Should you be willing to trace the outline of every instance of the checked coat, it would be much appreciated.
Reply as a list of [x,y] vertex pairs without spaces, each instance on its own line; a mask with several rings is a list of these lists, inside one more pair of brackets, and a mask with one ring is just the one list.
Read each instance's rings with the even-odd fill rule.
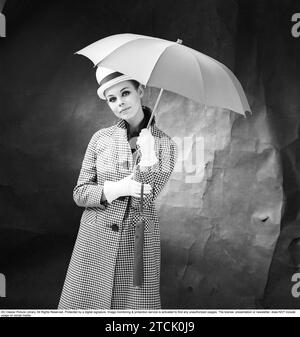
[[140,220],[139,207],[140,198],[130,197],[121,197],[111,203],[101,202],[104,180],[117,181],[133,173],[133,157],[127,136],[127,129],[125,120],[120,120],[116,125],[98,131],[93,135],[88,145],[83,161],[77,184],[73,192],[73,197],[76,204],[84,208],[77,237],[62,292],[58,308],[63,309],[160,309],[160,231],[158,217],[154,203],[156,198],[167,182],[174,168],[177,156],[177,148],[175,142],[153,123],[150,127],[151,132],[155,139],[155,149],[158,161],[155,165],[145,168],[137,167],[133,177],[136,181],[151,184],[152,190],[150,194],[144,196],[144,215],[145,225],[143,261],[144,259],[143,283],[140,288],[133,287],[133,273],[134,239],[135,224]]

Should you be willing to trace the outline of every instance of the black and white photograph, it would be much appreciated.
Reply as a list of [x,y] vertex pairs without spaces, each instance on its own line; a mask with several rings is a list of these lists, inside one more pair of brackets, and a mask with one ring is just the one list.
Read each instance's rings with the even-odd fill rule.
[[233,315],[242,312],[300,316],[300,2],[296,0],[126,0],[47,1],[29,0],[0,0],[0,317],[20,312],[42,315],[88,314],[137,313],[158,313]]

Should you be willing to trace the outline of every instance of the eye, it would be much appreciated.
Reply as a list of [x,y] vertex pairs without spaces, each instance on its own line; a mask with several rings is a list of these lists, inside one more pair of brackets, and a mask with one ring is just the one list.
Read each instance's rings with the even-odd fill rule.
[[108,102],[112,103],[116,101],[116,98],[114,97],[110,97],[108,100]]
[[123,98],[124,96],[128,96],[130,93],[130,91],[128,90],[124,90],[122,93]]

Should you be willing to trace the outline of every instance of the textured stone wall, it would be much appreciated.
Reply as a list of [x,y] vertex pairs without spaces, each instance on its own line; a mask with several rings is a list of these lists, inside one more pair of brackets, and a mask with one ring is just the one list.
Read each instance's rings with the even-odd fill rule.
[[[299,308],[299,299],[291,296],[291,276],[298,270],[299,206],[299,65],[300,40],[291,36],[291,15],[300,11],[297,1],[164,0],[138,1],[107,0],[83,2],[62,1],[8,0],[3,10],[7,20],[7,37],[0,40],[0,135],[0,201],[0,272],[6,275],[7,297],[0,302],[2,308],[56,308],[77,232],[81,213],[72,200],[72,190],[76,182],[85,148],[93,132],[115,122],[106,105],[97,99],[95,73],[89,60],[72,54],[90,43],[106,36],[122,32],[130,32],[156,36],[172,40],[182,39],[183,43],[219,60],[236,74],[246,92],[253,114],[243,117],[232,112],[199,105],[171,93],[165,93],[160,104],[158,125],[177,141],[181,152],[174,174],[157,202],[161,220],[162,252],[161,294],[164,308]],[[158,91],[153,89],[146,92],[145,103],[152,107]]]

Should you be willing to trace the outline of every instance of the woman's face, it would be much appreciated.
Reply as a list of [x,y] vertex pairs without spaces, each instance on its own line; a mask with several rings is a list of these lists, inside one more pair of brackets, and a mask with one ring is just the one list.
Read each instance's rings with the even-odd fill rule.
[[[143,116],[141,102],[141,98],[143,95],[143,90],[140,86],[137,90],[130,80],[118,83],[111,87],[106,90],[104,94],[107,100],[108,104],[110,108],[118,118],[121,118],[127,121],[128,123],[133,124],[137,121],[144,117]],[[142,114],[142,116],[139,115]]]

